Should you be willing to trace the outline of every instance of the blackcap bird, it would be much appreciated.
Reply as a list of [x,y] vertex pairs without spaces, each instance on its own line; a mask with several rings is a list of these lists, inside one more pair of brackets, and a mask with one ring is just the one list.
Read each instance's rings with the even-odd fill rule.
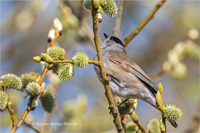
[[[101,47],[102,51],[103,60],[106,73],[108,77],[109,83],[112,93],[114,96],[116,95],[120,97],[137,99],[141,99],[148,103],[157,109],[159,108],[156,105],[156,93],[157,93],[156,89],[152,83],[150,79],[136,63],[128,56],[124,46],[122,42],[119,38],[112,36],[108,37],[104,32],[105,39]],[[102,83],[102,78],[101,78],[99,69],[98,67],[94,65],[94,68],[99,79]],[[170,121],[170,122],[174,127],[178,126],[175,121]],[[97,54],[94,58],[96,60],[98,60]]]

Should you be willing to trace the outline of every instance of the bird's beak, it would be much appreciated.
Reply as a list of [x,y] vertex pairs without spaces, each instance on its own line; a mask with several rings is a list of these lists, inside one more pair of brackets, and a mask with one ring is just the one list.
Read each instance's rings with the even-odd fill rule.
[[103,33],[106,40],[108,37],[105,33],[104,33]]

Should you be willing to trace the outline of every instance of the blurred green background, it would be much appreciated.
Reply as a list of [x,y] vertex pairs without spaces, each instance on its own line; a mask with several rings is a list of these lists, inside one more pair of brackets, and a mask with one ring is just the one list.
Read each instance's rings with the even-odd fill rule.
[[[94,48],[91,15],[89,11],[82,6],[82,1],[64,1],[49,0],[7,1],[1,0],[0,10],[1,26],[1,75],[8,73],[13,73],[19,76],[26,72],[32,71],[42,73],[42,65],[36,63],[32,60],[33,56],[39,55],[48,48],[47,38],[48,32],[53,26],[53,19],[58,17],[63,25],[63,35],[56,41],[60,46],[66,49],[67,53],[66,58],[71,59],[72,56],[79,51],[84,52],[88,55],[89,59],[93,59],[96,52]],[[91,132],[115,131],[115,127],[112,116],[109,113],[107,100],[104,93],[104,88],[99,81],[91,64],[84,68],[79,68],[75,67],[75,75],[68,82],[62,83],[56,82],[56,77],[49,73],[45,78],[46,86],[53,86],[57,93],[57,108],[54,116],[48,115],[42,109],[41,104],[33,111],[29,115],[26,122],[31,124],[40,131],[47,130],[49,126],[45,126],[45,122],[50,122],[50,132],[58,131],[57,132],[67,131],[76,132],[84,131]],[[200,1],[175,0],[171,0],[166,2],[142,31],[131,41],[126,49],[128,53],[141,67],[147,74],[155,74],[161,71],[163,62],[167,60],[168,51],[174,47],[178,42],[187,40],[188,36],[188,31],[193,28],[199,31],[200,27]],[[164,104],[174,104],[181,108],[184,116],[178,122],[179,128],[175,129],[168,123],[168,132],[182,132],[189,126],[198,107],[199,97],[199,58],[184,57],[183,63],[187,66],[187,74],[182,79],[174,79],[169,73],[154,82],[156,87],[158,82],[162,82],[164,89]],[[122,40],[129,35],[136,26],[147,16],[158,0],[124,1],[124,9],[119,38]],[[149,121],[153,118],[157,118],[161,119],[159,112],[139,99],[136,111],[142,124],[146,127]],[[11,101],[15,110],[18,120],[23,112],[27,105],[27,98],[22,98],[27,94],[18,92],[14,90],[9,90]],[[102,14],[103,20],[99,26],[100,38],[104,41],[103,33],[112,34],[115,23],[115,17],[114,19]],[[1,132],[9,132],[11,128],[11,120],[7,110],[1,113]],[[23,124],[16,132],[35,132]],[[195,43],[199,46],[199,38]]]

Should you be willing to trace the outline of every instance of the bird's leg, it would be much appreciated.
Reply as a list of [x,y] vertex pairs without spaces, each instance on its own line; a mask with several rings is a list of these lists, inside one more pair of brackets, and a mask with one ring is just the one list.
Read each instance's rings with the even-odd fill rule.
[[123,101],[118,105],[117,106],[118,108],[124,103],[130,99],[131,98],[128,98]]
[[[117,107],[115,106],[110,105],[108,108],[109,110],[110,108],[110,112],[109,113],[113,116],[117,116],[117,115],[119,112]],[[116,111],[115,113],[112,113],[112,109],[114,109],[115,107]]]
[[104,80],[108,81],[111,81],[111,78],[107,75],[106,79]]

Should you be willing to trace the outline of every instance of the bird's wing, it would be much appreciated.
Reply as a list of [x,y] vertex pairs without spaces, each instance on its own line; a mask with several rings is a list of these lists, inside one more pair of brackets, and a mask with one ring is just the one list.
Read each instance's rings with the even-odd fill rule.
[[147,88],[151,91],[154,96],[155,96],[157,91],[156,90],[150,79],[136,63],[125,53],[123,52],[109,51],[109,60],[117,65],[118,65],[124,69],[124,70],[129,72],[135,75],[140,81],[144,83],[145,86],[147,86]]

